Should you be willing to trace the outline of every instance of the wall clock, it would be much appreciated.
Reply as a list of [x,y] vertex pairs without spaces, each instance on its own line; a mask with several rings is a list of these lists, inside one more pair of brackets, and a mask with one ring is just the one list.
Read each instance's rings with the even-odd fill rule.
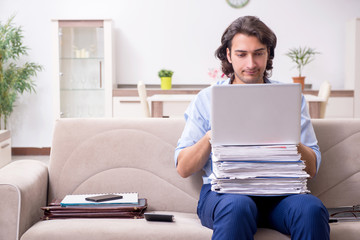
[[251,0],[226,0],[226,1],[231,7],[236,8],[241,8],[248,4],[248,2]]

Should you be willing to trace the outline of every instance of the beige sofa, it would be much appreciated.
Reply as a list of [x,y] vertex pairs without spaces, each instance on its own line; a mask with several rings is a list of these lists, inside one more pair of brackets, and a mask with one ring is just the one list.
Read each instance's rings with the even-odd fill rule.
[[[184,126],[184,121],[180,119],[64,119],[56,121],[49,167],[37,161],[27,160],[15,161],[0,170],[0,240],[40,240],[47,239],[56,240],[75,239],[79,240],[134,239],[210,239],[212,234],[211,230],[201,226],[196,214],[197,201],[202,182],[200,174],[184,179],[178,176],[174,164],[173,156],[175,146]],[[309,182],[312,193],[321,198],[327,207],[358,204],[360,200],[359,184],[360,180],[360,120],[314,120],[313,122],[323,156],[323,162],[317,177]],[[41,221],[42,212],[40,208],[53,199],[61,199],[67,194],[95,193],[100,192],[131,192],[136,190],[140,196],[148,199],[148,211],[164,212],[174,214],[176,221],[172,223],[160,222],[148,222],[144,219],[73,219]],[[360,234],[360,222],[342,222],[340,223],[331,223],[331,239],[358,239]],[[255,239],[289,239],[291,238],[270,229],[258,229]]]

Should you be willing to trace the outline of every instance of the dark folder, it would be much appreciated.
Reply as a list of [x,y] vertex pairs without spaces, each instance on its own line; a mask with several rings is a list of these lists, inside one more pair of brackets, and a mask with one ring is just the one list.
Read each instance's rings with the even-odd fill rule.
[[147,199],[141,198],[137,204],[114,204],[88,205],[84,205],[68,206],[64,207],[60,205],[60,201],[56,200],[52,202],[47,206],[41,208],[44,212],[43,220],[57,219],[72,218],[136,218],[143,218],[143,214],[147,207]]

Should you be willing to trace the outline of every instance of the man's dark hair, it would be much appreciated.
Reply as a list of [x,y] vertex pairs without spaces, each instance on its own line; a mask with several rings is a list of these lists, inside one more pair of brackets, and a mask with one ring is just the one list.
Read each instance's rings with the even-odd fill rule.
[[232,45],[232,40],[236,34],[241,33],[249,36],[253,36],[257,37],[262,44],[266,45],[269,55],[266,66],[266,70],[264,73],[264,78],[267,78],[271,76],[271,71],[273,68],[274,51],[276,46],[277,39],[276,36],[271,29],[264,24],[259,18],[252,16],[245,16],[237,19],[233,22],[228,27],[223,34],[221,40],[221,46],[215,51],[215,56],[221,60],[221,64],[223,73],[227,76],[234,80],[234,70],[231,63],[228,62],[226,49],[229,48],[230,52]]

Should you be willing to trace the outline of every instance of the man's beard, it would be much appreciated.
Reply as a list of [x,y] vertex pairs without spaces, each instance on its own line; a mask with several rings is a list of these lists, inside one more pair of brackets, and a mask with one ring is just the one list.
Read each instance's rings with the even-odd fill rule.
[[264,83],[264,74],[260,75],[259,75],[256,77],[247,77],[239,75],[235,70],[234,73],[234,77],[236,76],[239,80],[246,84],[253,84],[260,83]]

